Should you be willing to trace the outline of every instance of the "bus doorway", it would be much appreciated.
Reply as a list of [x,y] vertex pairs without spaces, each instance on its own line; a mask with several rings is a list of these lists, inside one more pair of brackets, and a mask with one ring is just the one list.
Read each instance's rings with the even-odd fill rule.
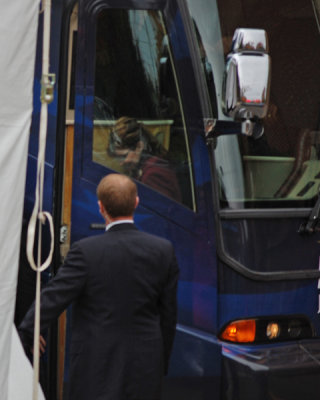
[[[96,9],[87,2],[79,3],[78,31],[73,37],[78,42],[71,46],[74,50],[74,66],[70,81],[70,97],[74,92],[74,119],[67,119],[67,128],[66,151],[65,186],[64,190],[66,202],[65,219],[61,223],[71,227],[65,230],[67,239],[66,245],[87,236],[103,233],[105,227],[97,206],[96,185],[105,174],[117,172],[127,174],[137,182],[140,201],[135,217],[135,222],[138,228],[167,238],[173,242],[181,269],[178,300],[179,304],[180,344],[175,350],[179,355],[175,360],[181,360],[181,353],[188,358],[194,355],[184,353],[185,344],[194,349],[199,349],[199,338],[189,334],[188,326],[202,328],[212,332],[216,330],[216,286],[215,250],[211,238],[213,234],[213,217],[209,210],[212,203],[207,150],[202,136],[203,122],[190,53],[179,7],[174,1],[165,10],[163,1],[139,1],[139,9],[133,9],[131,1],[121,3],[120,8],[117,1],[105,0]],[[216,391],[218,372],[215,365],[206,364],[207,384],[201,386],[202,377],[198,375],[192,382],[184,378],[198,373],[197,368],[191,360],[185,364],[172,365],[176,377],[174,385],[170,380],[171,397],[166,395],[166,399],[175,398],[177,391],[185,394],[186,386],[195,394]],[[59,363],[60,379],[60,389],[65,386],[65,400],[68,386],[68,350],[63,364],[63,353]],[[203,350],[200,357],[206,360],[209,354],[214,358],[219,357],[218,350],[211,342],[200,344]],[[66,346],[67,350],[71,335],[69,324],[72,312],[71,308],[60,329],[66,332]],[[72,176],[72,192],[67,180]],[[58,347],[64,347],[63,338]]]

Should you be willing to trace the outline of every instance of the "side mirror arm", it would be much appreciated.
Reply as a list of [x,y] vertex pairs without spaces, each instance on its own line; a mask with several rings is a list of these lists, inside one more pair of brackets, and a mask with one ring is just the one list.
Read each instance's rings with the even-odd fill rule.
[[264,129],[262,124],[260,120],[252,121],[246,121],[248,120],[237,122],[239,121],[221,120],[209,119],[205,119],[204,123],[206,140],[208,140],[224,135],[237,135],[242,134],[246,136],[250,136],[256,139],[260,138],[264,134]]

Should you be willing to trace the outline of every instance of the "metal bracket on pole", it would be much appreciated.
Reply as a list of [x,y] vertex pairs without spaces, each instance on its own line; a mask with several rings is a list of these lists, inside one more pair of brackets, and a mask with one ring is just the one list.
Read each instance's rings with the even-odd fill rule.
[[44,103],[49,104],[53,101],[54,97],[54,87],[56,80],[56,76],[53,72],[48,74],[44,74],[42,75],[41,86],[41,102]]

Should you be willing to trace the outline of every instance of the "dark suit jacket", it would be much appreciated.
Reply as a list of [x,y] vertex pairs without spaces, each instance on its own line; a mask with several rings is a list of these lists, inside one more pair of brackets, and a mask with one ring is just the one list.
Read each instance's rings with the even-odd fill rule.
[[[126,400],[144,399],[152,400],[160,398],[162,376],[166,373],[175,332],[176,318],[176,291],[178,275],[178,267],[172,246],[169,241],[140,231],[132,224],[128,223],[114,226],[102,235],[87,238],[73,244],[64,263],[55,277],[41,293],[41,329],[46,328],[72,301],[72,336],[70,354],[70,400]],[[34,312],[32,307],[18,329],[24,344],[30,340],[33,330],[33,318]]]

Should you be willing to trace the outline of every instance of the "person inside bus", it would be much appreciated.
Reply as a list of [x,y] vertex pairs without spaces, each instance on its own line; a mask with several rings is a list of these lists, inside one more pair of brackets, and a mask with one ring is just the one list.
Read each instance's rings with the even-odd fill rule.
[[[41,292],[41,331],[45,330],[72,302],[72,334],[70,354],[70,399],[85,400],[110,400],[141,399],[159,400],[161,396],[161,384],[163,375],[167,373],[170,354],[175,334],[177,315],[176,293],[179,270],[173,246],[168,240],[140,231],[134,226],[133,213],[139,202],[136,185],[132,179],[125,175],[117,174],[109,174],[101,180],[97,188],[99,210],[106,223],[106,233],[83,239],[73,244],[64,263],[59,269],[56,275]],[[19,334],[25,348],[32,347],[32,341],[34,321],[34,307],[31,307],[19,327]]]
[[113,157],[119,158],[127,174],[131,177],[138,180],[165,195],[181,203],[181,193],[178,181],[174,169],[173,165],[168,158],[168,153],[164,147],[145,128],[142,123],[138,123],[134,118],[125,117],[121,117],[116,123],[111,135],[107,151]]

